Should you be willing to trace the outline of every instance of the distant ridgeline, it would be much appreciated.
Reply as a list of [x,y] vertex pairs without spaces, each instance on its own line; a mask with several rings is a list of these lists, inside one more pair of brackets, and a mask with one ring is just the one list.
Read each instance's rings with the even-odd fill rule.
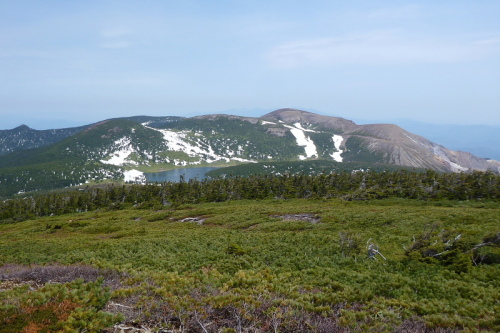
[[42,195],[0,201],[0,222],[11,223],[42,216],[89,211],[101,208],[117,210],[132,206],[139,208],[158,208],[187,204],[248,199],[281,199],[304,198],[340,198],[344,200],[359,200],[380,199],[394,197],[427,200],[447,199],[452,200],[500,200],[500,176],[489,172],[455,173],[439,173],[434,171],[416,172],[403,170],[394,172],[361,172],[326,174],[311,176],[302,174],[278,176],[274,175],[257,175],[246,177],[235,177],[174,182],[150,185],[135,185],[88,187],[78,190],[63,190]]
[[[247,166],[244,173],[248,174],[249,170],[260,173],[298,173],[313,174],[359,170],[394,170],[393,166],[418,170],[429,169],[444,172],[500,171],[500,162],[477,157],[465,152],[453,151],[394,125],[386,124],[358,125],[344,118],[324,116],[296,109],[281,109],[258,118],[242,117],[227,115],[209,115],[190,118],[176,117],[155,117],[141,116],[108,120],[81,127],[55,130],[37,131],[24,126],[9,130],[0,130],[0,197],[7,197],[20,193],[108,182],[146,183],[145,173],[176,168],[214,166],[223,167],[254,163],[255,167]],[[220,169],[217,174],[236,174],[245,168],[226,170]],[[265,167],[282,169],[267,172]],[[284,161],[289,164],[271,164]]]

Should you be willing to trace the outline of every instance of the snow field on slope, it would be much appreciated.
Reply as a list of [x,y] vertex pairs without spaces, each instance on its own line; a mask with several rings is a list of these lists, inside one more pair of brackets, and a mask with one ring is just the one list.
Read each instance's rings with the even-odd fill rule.
[[335,161],[339,162],[343,162],[343,159],[341,155],[343,152],[344,151],[340,150],[341,143],[342,143],[344,139],[342,136],[338,135],[333,135],[332,139],[334,143],[334,145],[337,151],[330,155]]
[[[114,151],[111,156],[108,160],[101,160],[99,161],[105,164],[109,164],[119,166],[123,166],[130,154],[135,152],[131,145],[131,139],[127,137],[122,137],[124,138],[119,139],[114,142],[114,145],[119,147],[119,150]],[[128,161],[126,163],[137,164],[135,161]]]
[[303,160],[314,156],[318,157],[317,149],[312,139],[305,135],[304,131],[313,132],[313,131],[304,129],[299,122],[294,124],[295,127],[286,125],[283,125],[291,130],[290,131],[294,136],[296,140],[298,146],[304,147],[305,155],[299,155],[299,159]]
[[[255,162],[257,161],[250,160],[234,157],[232,157],[236,152],[227,150],[227,154],[231,157],[220,156],[222,155],[217,155],[209,144],[205,144],[207,148],[203,149],[199,146],[193,145],[185,140],[187,133],[181,132],[177,132],[166,130],[147,127],[161,133],[162,133],[164,139],[169,150],[179,152],[183,152],[192,157],[197,157],[204,158],[206,163],[211,163],[215,162],[219,160],[225,160],[227,163],[231,160],[246,162]],[[241,154],[243,150],[240,145],[237,153]],[[198,162],[190,163],[188,164],[198,164],[202,161]]]

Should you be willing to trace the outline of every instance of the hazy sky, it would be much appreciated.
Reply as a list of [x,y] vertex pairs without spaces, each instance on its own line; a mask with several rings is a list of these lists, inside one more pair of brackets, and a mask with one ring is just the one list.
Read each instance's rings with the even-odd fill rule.
[[403,118],[434,123],[469,124],[500,124],[500,0],[464,1],[368,1],[222,0],[102,1],[0,0],[0,129],[11,128],[24,123],[37,129],[85,124],[108,118],[135,115],[172,115],[189,116],[219,112],[257,116],[278,108],[290,107],[352,119],[368,119],[380,122]]

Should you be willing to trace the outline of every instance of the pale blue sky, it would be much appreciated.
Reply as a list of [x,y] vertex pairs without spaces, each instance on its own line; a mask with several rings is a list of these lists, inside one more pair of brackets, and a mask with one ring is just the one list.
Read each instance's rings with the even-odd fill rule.
[[257,116],[278,108],[291,107],[352,119],[367,119],[382,123],[402,118],[433,123],[500,125],[500,0],[468,1],[262,1],[258,0],[212,1],[190,0],[138,1],[46,1],[0,0],[0,129],[11,128],[23,123],[38,129],[85,124],[108,118],[137,115],[170,115],[189,116],[219,112]]

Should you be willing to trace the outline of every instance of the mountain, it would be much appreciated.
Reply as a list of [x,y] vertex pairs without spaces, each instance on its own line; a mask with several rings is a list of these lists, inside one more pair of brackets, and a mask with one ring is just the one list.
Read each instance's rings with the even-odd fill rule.
[[[280,109],[258,118],[216,114],[188,118],[182,117],[154,117],[142,116],[112,119],[78,128],[47,131],[36,131],[23,126],[11,130],[15,137],[10,139],[14,144],[5,149],[18,150],[0,157],[0,196],[10,195],[18,192],[71,186],[107,180],[115,180],[141,182],[145,181],[143,173],[176,167],[205,166],[224,166],[247,163],[312,160],[329,160],[341,163],[346,162],[382,163],[417,168],[427,168],[445,172],[453,172],[475,170],[500,170],[500,162],[477,157],[469,153],[451,150],[405,130],[395,125],[385,124],[358,125],[344,118],[324,116],[296,109]],[[34,149],[19,149],[33,145],[42,146]]]
[[[22,125],[10,130],[0,130],[0,156],[16,151],[41,147],[53,144],[82,131],[91,126],[91,125],[60,129],[40,130],[36,130],[24,125]],[[145,124],[151,127],[155,127],[181,119],[183,117],[176,117],[172,116],[168,117],[137,116],[122,118]]]
[[500,125],[454,125],[432,124],[407,120],[397,120],[397,124],[410,131],[447,147],[453,150],[460,150],[469,152],[477,156],[500,160]]
[[342,118],[323,116],[299,110],[289,109],[280,109],[262,117],[268,121],[275,121],[296,126],[306,126],[310,131],[333,132],[337,134],[331,139],[338,142],[337,150],[343,152],[337,155],[337,160],[360,161],[366,161],[432,169],[445,172],[452,172],[472,170],[499,170],[499,162],[492,160],[477,157],[469,153],[451,150],[405,130],[396,125],[382,124],[358,125]]
[[62,129],[42,130],[36,130],[24,125],[20,126],[10,130],[0,130],[0,155],[4,155],[15,151],[36,148],[52,144],[77,133],[88,127],[86,126]]

